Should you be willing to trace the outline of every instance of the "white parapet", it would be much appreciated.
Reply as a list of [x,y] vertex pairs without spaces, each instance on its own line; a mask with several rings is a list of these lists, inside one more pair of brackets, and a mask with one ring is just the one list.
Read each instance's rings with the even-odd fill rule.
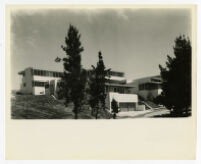
[[108,77],[110,78],[106,77],[106,78],[112,80],[123,81],[127,79],[125,77],[113,76]]
[[34,75],[33,78],[33,80],[38,81],[45,82],[53,80],[59,80],[62,78],[56,77],[52,77],[44,76],[40,76]]
[[33,86],[33,95],[45,95],[45,87],[39,87],[35,86],[34,88]]

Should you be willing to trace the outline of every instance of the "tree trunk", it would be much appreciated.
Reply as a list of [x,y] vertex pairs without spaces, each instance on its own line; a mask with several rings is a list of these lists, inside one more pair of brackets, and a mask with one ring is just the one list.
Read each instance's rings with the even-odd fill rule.
[[74,118],[74,119],[78,119],[78,108],[75,104],[74,109],[74,115],[75,113]]
[[98,110],[96,113],[96,117],[95,115],[96,119],[98,119]]
[[98,118],[98,108],[96,108],[96,115],[95,116],[97,120]]
[[93,117],[94,113],[94,108],[92,108],[91,110],[91,114]]
[[75,113],[75,117],[73,118],[78,119],[78,115],[76,111]]

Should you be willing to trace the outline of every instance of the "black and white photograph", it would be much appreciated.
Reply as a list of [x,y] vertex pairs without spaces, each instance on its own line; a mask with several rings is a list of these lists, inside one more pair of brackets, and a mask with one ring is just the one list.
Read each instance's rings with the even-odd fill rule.
[[65,9],[22,9],[11,12],[10,43],[11,101],[11,119],[121,119],[154,118],[191,117],[192,111],[192,55],[192,10],[188,8],[129,8],[69,8]]
[[111,5],[57,4],[53,5],[47,4],[5,5],[5,57],[6,61],[5,74],[5,98],[6,102],[5,119],[5,154],[7,160],[64,160],[75,159],[138,160],[192,160],[196,158],[196,120],[197,116],[196,97],[197,92],[196,88],[197,32],[196,5],[154,4]]

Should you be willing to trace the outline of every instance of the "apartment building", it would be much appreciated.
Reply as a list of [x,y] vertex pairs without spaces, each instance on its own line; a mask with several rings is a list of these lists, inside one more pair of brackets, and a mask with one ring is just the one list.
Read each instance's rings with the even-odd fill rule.
[[110,72],[110,77],[108,83],[106,83],[106,91],[107,93],[106,104],[108,107],[110,112],[111,111],[112,111],[111,107],[111,103],[114,98],[118,103],[119,109],[122,112],[128,111],[132,111],[137,110],[138,106],[138,97],[136,94],[132,94],[132,92],[133,86],[128,84],[127,85],[127,81],[123,72],[111,71]]
[[[63,74],[62,72],[52,71],[46,70],[42,70],[29,67],[22,71],[17,74],[22,75],[22,79],[20,91],[25,94],[40,95],[53,95],[57,96],[58,83],[61,81],[61,78]],[[125,76],[123,72],[111,71],[110,74],[110,78],[109,78],[105,88],[107,93],[106,104],[108,108],[109,111],[112,111],[111,107],[111,103],[112,99],[115,99],[118,103],[120,111],[133,111],[137,109],[138,97],[136,94],[132,94],[132,92],[133,86],[128,84],[127,83]],[[90,74],[91,70],[88,70],[89,74]]]
[[128,84],[134,87],[131,90],[132,93],[135,94],[139,95],[141,97],[146,100],[152,100],[156,97],[161,94],[162,90],[161,88],[162,80],[160,75],[156,75],[158,76],[153,76],[141,78],[140,79],[136,79],[132,82]]
[[[26,94],[39,95],[43,95],[48,93],[46,92],[53,92],[50,94],[54,94],[55,93],[55,89],[57,86],[58,81],[60,81],[62,74],[62,72],[53,71],[36,69],[29,67],[22,71],[17,74],[22,75],[22,79],[20,88],[20,92]],[[47,88],[49,88],[50,87],[49,91]]]

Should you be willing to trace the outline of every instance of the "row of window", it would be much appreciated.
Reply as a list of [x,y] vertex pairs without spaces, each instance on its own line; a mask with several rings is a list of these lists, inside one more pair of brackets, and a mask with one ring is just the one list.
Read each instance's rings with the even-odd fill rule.
[[[109,75],[112,76],[124,77],[124,73],[123,72],[119,72],[111,71],[110,70]],[[88,76],[90,76],[94,74],[94,70],[88,70],[87,73]]]
[[33,87],[37,86],[38,87],[46,87],[44,86],[48,85],[50,84],[48,82],[34,81],[33,80],[32,85]]
[[62,77],[63,73],[59,72],[48,71],[44,70],[40,70],[34,69],[33,71],[33,75],[43,76],[56,77]]
[[152,82],[161,82],[161,80],[159,79],[151,79]]
[[109,83],[118,84],[126,84],[126,80],[121,80],[123,81],[117,80],[109,80]]
[[120,102],[119,104],[119,108],[136,108],[136,103],[130,102]]
[[123,74],[125,73],[121,72],[110,71],[110,75],[113,76],[123,77],[125,75]]
[[106,86],[106,92],[111,92],[124,93],[130,93],[130,90],[127,88],[122,87],[118,87]]
[[144,83],[139,85],[139,90],[152,90],[161,88],[161,85],[159,84],[148,83]]

